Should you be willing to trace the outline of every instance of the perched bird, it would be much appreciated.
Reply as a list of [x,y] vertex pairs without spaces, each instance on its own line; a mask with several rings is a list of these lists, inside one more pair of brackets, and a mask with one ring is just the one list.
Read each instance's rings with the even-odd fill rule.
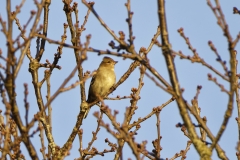
[[[89,104],[103,97],[115,83],[116,81],[116,77],[114,69],[115,65],[118,62],[116,61],[115,61],[109,57],[104,57],[97,70],[95,75],[92,78],[89,89],[87,103]],[[85,113],[84,118],[86,118],[88,113],[90,109],[90,106]]]

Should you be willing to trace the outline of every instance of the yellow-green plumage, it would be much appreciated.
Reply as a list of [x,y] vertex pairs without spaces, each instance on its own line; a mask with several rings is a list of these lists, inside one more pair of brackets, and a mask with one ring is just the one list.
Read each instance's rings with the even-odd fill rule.
[[[91,103],[105,97],[103,97],[115,83],[116,81],[116,77],[114,69],[114,67],[117,62],[118,61],[115,61],[109,57],[104,57],[96,72],[96,74],[92,77],[91,84],[90,84],[88,96],[87,103]],[[87,115],[90,109],[89,107],[88,109],[85,113],[84,119]]]

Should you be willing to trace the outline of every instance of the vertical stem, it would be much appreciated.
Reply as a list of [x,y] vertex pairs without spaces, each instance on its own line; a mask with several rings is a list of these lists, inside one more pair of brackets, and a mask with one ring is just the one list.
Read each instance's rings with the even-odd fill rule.
[[162,49],[163,55],[164,55],[168,71],[172,87],[173,87],[174,95],[176,99],[180,113],[180,114],[189,133],[189,136],[199,154],[200,154],[202,160],[203,159],[211,159],[212,152],[209,149],[198,137],[189,115],[187,109],[186,103],[185,103],[181,93],[180,86],[178,80],[174,62],[173,63],[173,58],[171,52],[171,46],[169,42],[168,35],[166,18],[165,5],[165,1],[163,0],[158,0],[158,11],[160,27],[161,31]]
[[[47,37],[48,23],[49,9],[50,3],[51,5],[51,0],[45,0],[44,7],[44,15],[43,30],[43,34],[46,38]],[[40,51],[36,54],[35,58],[39,61],[40,61],[42,56],[45,49],[45,44],[46,40],[44,39],[41,40],[41,44]]]
[[160,139],[161,139],[160,136],[160,112],[156,112],[157,122],[156,127],[157,125],[157,151],[156,149],[157,153],[157,157],[160,158],[160,150],[161,152]]

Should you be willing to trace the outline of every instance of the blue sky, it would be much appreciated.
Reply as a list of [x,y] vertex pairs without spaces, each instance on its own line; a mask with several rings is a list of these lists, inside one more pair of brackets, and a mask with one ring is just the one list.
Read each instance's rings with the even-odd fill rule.
[[[216,57],[207,44],[210,39],[213,42],[223,60],[226,60],[229,69],[229,56],[227,40],[223,35],[221,28],[217,25],[217,20],[205,1],[199,1],[183,0],[181,1],[166,1],[167,23],[170,41],[173,50],[177,51],[181,50],[185,55],[192,55],[185,42],[178,34],[177,29],[183,27],[186,36],[190,39],[191,43],[198,53],[204,60],[223,73],[222,66],[216,61]],[[226,110],[228,98],[226,94],[220,91],[220,88],[212,82],[208,81],[207,74],[210,73],[222,84],[228,89],[230,85],[205,67],[199,64],[193,64],[189,61],[185,60],[181,60],[177,57],[175,61],[178,77],[181,87],[185,89],[183,94],[185,99],[190,103],[196,92],[197,85],[202,85],[201,93],[198,100],[201,111],[201,116],[207,116],[207,124],[214,135],[216,135],[223,120],[223,116]],[[55,143],[61,146],[65,143],[74,126],[79,109],[80,100],[79,87],[70,91],[59,95],[56,100],[52,103],[53,111],[53,134]],[[136,38],[134,42],[136,52],[142,47],[147,48],[153,36],[156,32],[159,23],[157,13],[157,1],[132,0],[131,7],[134,13],[133,18],[133,33]],[[173,102],[161,111],[161,145],[163,149],[161,153],[162,158],[172,158],[176,152],[185,149],[188,140],[179,129],[174,126],[179,122],[182,122],[176,102]],[[102,1],[96,0],[94,7],[97,12],[109,27],[116,33],[123,30],[128,38],[128,27],[126,22],[127,14],[126,7],[124,6],[125,0],[117,0],[119,1],[108,0]],[[132,120],[145,116],[151,112],[152,108],[160,105],[166,102],[171,96],[163,91],[154,84],[149,78],[145,77],[144,82],[145,84],[140,95],[141,99],[138,103],[138,109]],[[23,103],[23,83],[29,83],[29,93],[30,111],[29,120],[38,111],[30,74],[28,71],[29,60],[25,57],[23,66],[20,71],[17,81],[17,102],[19,106],[21,114],[24,118],[25,111]],[[90,43],[91,47],[104,50],[109,49],[108,43],[113,39],[109,33],[104,29],[91,12],[86,26],[86,30],[81,38],[82,43],[86,40],[85,36],[91,33],[92,37]],[[236,121],[237,113],[236,103],[235,102],[233,114],[226,129],[219,143],[225,152],[229,159],[236,159],[236,146],[238,139],[238,130]],[[63,30],[63,23],[66,23],[66,17],[63,11],[63,3],[60,1],[52,1],[50,8],[48,38],[55,40],[60,40]],[[60,70],[54,69],[51,79],[52,94],[57,90],[59,86],[70,73],[75,66],[75,61],[73,49],[64,48],[62,57],[58,64],[63,68]],[[221,5],[231,34],[234,39],[239,32],[240,20],[240,16],[232,14],[232,8],[235,6],[240,8],[240,2],[235,0],[231,1],[225,1],[221,0]],[[156,139],[157,132],[156,127],[156,117],[152,116],[149,120],[143,122],[136,138],[136,142],[148,141],[146,148],[150,151],[153,149],[151,141]],[[151,64],[168,82],[169,80],[164,58],[159,47],[154,46],[148,56]],[[138,87],[139,69],[136,69],[130,77],[110,95],[110,97],[130,95],[132,87]],[[86,147],[92,136],[92,131],[95,131],[96,125],[96,120],[91,113],[100,110],[95,106],[91,110],[86,120],[83,121],[82,127],[84,131],[83,140],[83,147]],[[123,122],[124,114],[126,107],[130,105],[129,99],[118,101],[104,101],[113,110],[119,110],[119,114],[117,118],[117,122]],[[88,60],[83,63],[84,70],[92,71],[96,69],[101,61],[103,56],[99,56],[95,53],[88,53]],[[105,128],[101,128],[97,141],[93,145],[100,151],[109,147],[103,142],[106,137],[112,142],[116,142],[116,139],[106,132]],[[30,10],[37,10],[32,1],[27,1],[18,17],[22,25],[26,23],[30,14]],[[118,81],[121,76],[128,68],[132,61],[112,56],[113,59],[119,61],[115,68]],[[52,62],[58,46],[52,44],[46,43],[44,55],[41,62],[44,63],[46,59]],[[70,160],[79,157],[78,146],[79,148],[78,139],[76,138],[69,156],[65,158]],[[80,23],[82,23],[87,9],[79,0],[79,13]],[[199,156],[192,145],[187,154],[187,159],[198,159]],[[129,147],[125,144],[124,153],[124,159],[130,158],[134,159]],[[6,20],[5,0],[0,7],[0,13],[3,19]],[[0,47],[6,53],[5,37],[0,33],[1,44]],[[39,152],[40,147],[40,142],[37,134],[32,140]],[[109,153],[103,157],[97,156],[93,159],[112,159],[114,154]],[[31,44],[31,53],[35,56],[36,48],[36,44],[34,39]],[[68,29],[66,43],[70,43],[70,32]],[[39,69],[40,79],[43,78],[44,69]],[[68,86],[78,80],[77,74],[68,85]],[[46,94],[46,84],[42,90],[43,98]],[[15,24],[14,33],[15,37],[19,33]],[[211,159],[218,159],[215,150]],[[86,82],[86,93],[89,86],[90,80]],[[12,9],[15,9],[16,1],[12,3]],[[110,123],[108,119],[104,115],[104,121]],[[4,106],[0,103],[0,110]],[[195,119],[192,117],[193,122],[197,123]],[[236,50],[240,49],[238,44]],[[24,149],[22,153],[27,153]],[[39,23],[42,24],[42,18]],[[29,34],[29,26],[27,32]],[[28,160],[28,155],[25,154]],[[239,60],[239,53],[237,57]]]

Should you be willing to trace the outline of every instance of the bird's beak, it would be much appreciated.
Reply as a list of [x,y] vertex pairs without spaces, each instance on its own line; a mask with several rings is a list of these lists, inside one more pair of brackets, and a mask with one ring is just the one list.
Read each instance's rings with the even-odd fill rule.
[[118,63],[118,61],[113,61],[116,63],[114,64]]

